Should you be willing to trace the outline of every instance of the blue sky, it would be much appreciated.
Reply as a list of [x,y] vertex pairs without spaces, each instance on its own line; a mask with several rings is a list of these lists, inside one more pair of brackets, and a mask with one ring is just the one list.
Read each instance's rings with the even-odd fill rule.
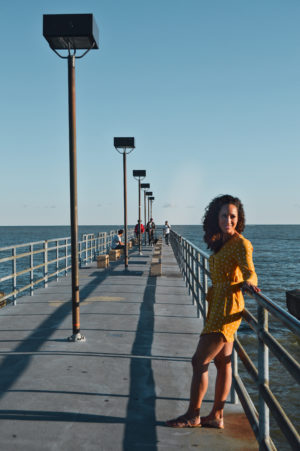
[[248,224],[300,224],[300,126],[299,0],[81,0],[0,0],[1,66],[0,76],[1,170],[2,191],[0,225],[52,225],[69,224],[69,176],[68,143],[67,64],[53,53],[42,35],[42,15],[58,13],[93,13],[99,28],[101,50],[94,50],[76,63],[77,146],[78,164],[78,208],[80,224],[118,224],[123,222],[122,158],[113,147],[113,136],[135,136],[136,150],[128,156],[128,223],[135,223],[137,216],[137,183],[132,177],[132,169],[147,169],[147,178],[155,197],[152,214],[158,224],[168,219],[171,224],[200,224],[205,207],[214,196],[227,193],[239,196],[244,203]]

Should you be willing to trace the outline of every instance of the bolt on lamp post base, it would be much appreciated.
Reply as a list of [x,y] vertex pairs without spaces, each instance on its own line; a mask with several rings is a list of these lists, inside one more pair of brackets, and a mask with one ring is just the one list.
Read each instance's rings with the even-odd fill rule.
[[71,335],[73,336],[68,337],[68,341],[71,342],[86,342],[86,340],[85,335],[84,337],[81,333],[77,333],[75,334]]

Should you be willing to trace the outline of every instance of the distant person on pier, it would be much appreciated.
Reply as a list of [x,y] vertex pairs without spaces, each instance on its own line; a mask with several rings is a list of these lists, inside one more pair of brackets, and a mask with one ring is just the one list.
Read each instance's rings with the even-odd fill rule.
[[140,231],[142,235],[145,231],[144,225],[142,224],[140,220],[138,220],[136,225],[135,228],[135,234],[137,239],[139,239],[139,237]]
[[148,239],[149,245],[153,245],[154,241],[154,237],[155,229],[156,228],[155,224],[153,220],[153,218],[151,218],[149,222],[147,224],[146,230],[148,234]]
[[169,244],[170,230],[171,226],[169,224],[167,220],[166,219],[165,224],[163,228],[163,233],[165,238],[165,242],[168,246]]
[[[235,333],[240,325],[244,308],[244,301],[242,290],[246,289],[255,292],[261,291],[257,287],[257,278],[252,258],[252,244],[240,234],[245,228],[245,217],[242,203],[238,198],[227,195],[222,195],[212,200],[206,209],[203,222],[204,238],[208,248],[212,251],[209,262],[212,284],[207,293],[208,311],[204,328],[201,333],[199,342],[192,360],[193,374],[191,384],[189,405],[185,414],[166,422],[167,426],[178,428],[193,427],[210,427],[224,429],[223,411],[225,402],[230,390],[232,378],[231,363],[231,357]],[[200,417],[200,408],[208,386],[208,365],[214,359],[217,372],[214,403],[211,411],[207,417]]]
[[122,230],[121,228],[116,235],[112,238],[112,249],[122,249],[126,246],[125,245],[122,241],[122,236],[124,232],[123,228]]

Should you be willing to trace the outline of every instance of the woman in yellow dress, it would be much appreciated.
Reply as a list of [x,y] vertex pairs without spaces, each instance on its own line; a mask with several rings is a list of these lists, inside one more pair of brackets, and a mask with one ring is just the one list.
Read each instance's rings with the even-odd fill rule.
[[[231,356],[233,347],[234,335],[240,325],[244,304],[242,289],[249,289],[258,292],[256,275],[252,259],[252,253],[253,249],[251,243],[241,235],[245,225],[245,217],[242,203],[238,198],[228,195],[224,195],[214,198],[206,209],[203,222],[204,238],[208,248],[213,252],[209,259],[209,265],[212,282],[207,294],[208,310],[206,321],[195,353],[192,359],[193,373],[191,384],[189,408],[184,415],[166,422],[167,426],[180,428],[187,427],[199,427],[203,426],[220,428],[224,428],[223,411],[225,402],[231,388]],[[200,408],[208,386],[208,365],[213,359],[217,370],[214,404],[209,415],[200,419]]]

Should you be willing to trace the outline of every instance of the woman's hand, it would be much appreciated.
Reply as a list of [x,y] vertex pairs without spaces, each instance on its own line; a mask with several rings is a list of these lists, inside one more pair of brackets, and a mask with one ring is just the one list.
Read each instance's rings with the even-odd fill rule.
[[243,292],[244,290],[248,291],[247,290],[251,292],[252,291],[256,293],[260,292],[261,290],[256,286],[246,281],[244,283],[243,281],[242,288]]

